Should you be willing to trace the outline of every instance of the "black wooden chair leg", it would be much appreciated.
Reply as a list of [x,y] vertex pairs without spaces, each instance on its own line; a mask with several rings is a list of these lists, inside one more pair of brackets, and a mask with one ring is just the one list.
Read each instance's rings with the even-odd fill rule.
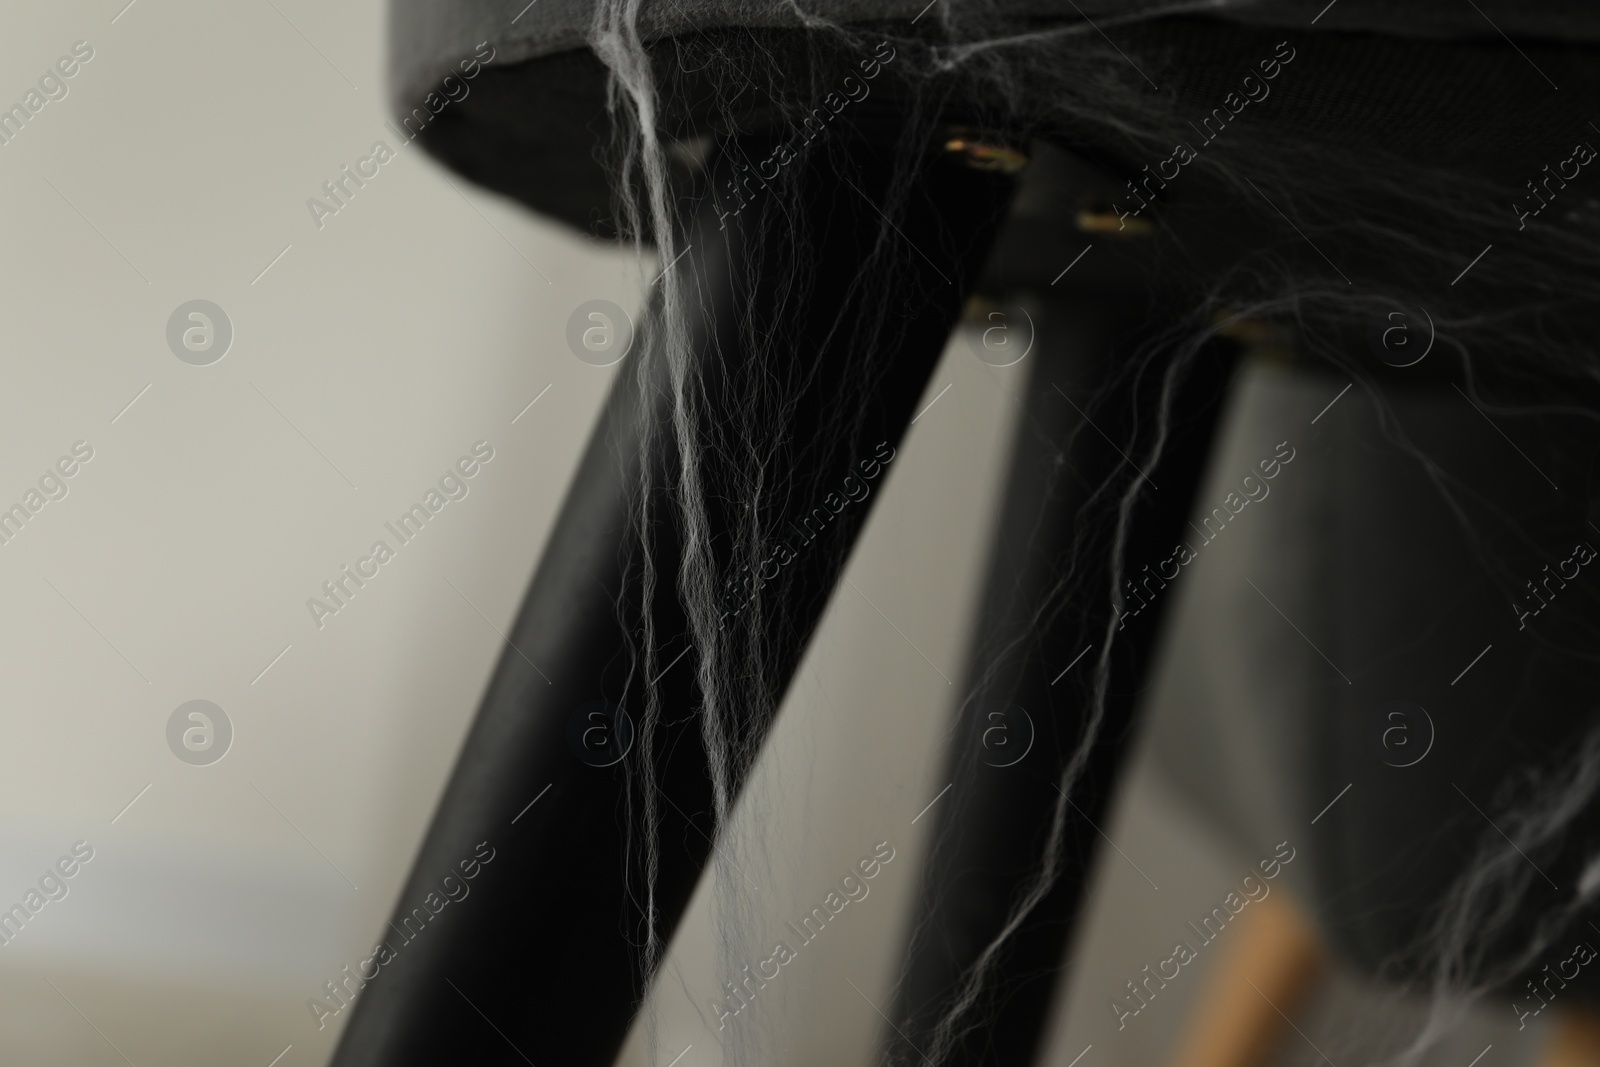
[[[439,1063],[610,1065],[650,982],[641,949],[647,934],[641,837],[646,831],[633,763],[650,753],[660,794],[654,923],[662,944],[671,936],[711,850],[711,785],[699,722],[698,666],[691,648],[676,577],[682,550],[674,500],[664,491],[656,499],[650,551],[658,567],[652,611],[663,713],[649,736],[632,737],[613,709],[621,708],[641,732],[641,684],[630,636],[640,630],[641,578],[628,494],[639,484],[641,397],[666,404],[671,391],[661,376],[641,385],[634,354],[621,369],[417,858],[377,951],[345,983],[355,1007],[333,1061],[336,1067],[433,1067]],[[910,184],[890,184],[896,164],[875,147],[895,138],[852,141],[842,127],[768,189],[744,183],[737,212],[715,179],[679,243],[694,352],[708,402],[700,414],[708,485],[748,483],[748,455],[714,446],[732,424],[777,427],[757,508],[773,532],[817,506],[860,461],[898,443],[965,299],[1009,197],[1010,181],[942,156],[935,142]],[[770,687],[755,713],[731,726],[745,752],[757,749],[870,505],[848,507],[787,564],[761,596],[784,599],[784,622],[760,649]],[[678,441],[664,433],[654,438],[655,484],[673,483]],[[713,549],[724,564],[741,515],[720,513],[712,501]],[[804,383],[767,404],[750,377],[762,373]],[[806,242],[796,247],[789,222],[798,211],[808,218]],[[640,330],[640,345],[656,343],[654,311]],[[805,301],[793,300],[796,277],[810,281]],[[469,891],[431,912],[458,884]],[[743,155],[764,159],[763,145],[745,144]],[[752,335],[777,347],[752,352]]]
[[[892,1028],[884,1032],[892,1063],[1032,1064],[1093,861],[1102,851],[1101,835],[1164,613],[1172,599],[1170,559],[1184,532],[1233,364],[1233,344],[1218,340],[1179,361],[1169,434],[1155,467],[1141,471],[1158,428],[1150,420],[1172,353],[1136,375],[1131,354],[1151,338],[1145,292],[1122,290],[1036,306],[1034,361],[965,681],[968,695],[952,734],[947,765],[948,799],[941,805],[910,935]],[[1061,793],[1057,786],[1088,725],[1109,626],[1112,630],[1103,715],[1068,802],[1059,875],[993,959],[979,998],[962,1017],[954,1044],[940,1044],[939,1023],[957,1002],[979,961],[1036,875]],[[1125,494],[1142,481],[1120,557],[1125,603],[1120,621],[1112,611],[1113,545]]]

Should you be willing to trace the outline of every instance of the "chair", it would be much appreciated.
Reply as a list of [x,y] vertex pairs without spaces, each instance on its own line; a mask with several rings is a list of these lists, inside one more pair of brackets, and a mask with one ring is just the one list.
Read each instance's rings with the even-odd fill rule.
[[[1468,4],[1269,3],[1175,11],[1141,1],[843,4],[651,3],[638,14],[649,57],[631,75],[653,81],[665,186],[624,170],[622,205],[657,192],[656,212],[618,211],[607,172],[637,131],[606,107],[606,67],[588,45],[597,7],[577,0],[397,0],[392,15],[397,118],[439,159],[468,178],[602,238],[634,227],[676,249],[584,459],[401,899],[410,902],[482,841],[505,845],[473,908],[450,909],[370,980],[339,1046],[338,1067],[440,1062],[610,1063],[711,849],[715,809],[736,793],[870,504],[804,534],[805,550],[767,574],[758,536],[829,493],[840,472],[901,439],[935,358],[970,296],[1041,296],[1024,434],[1011,471],[948,768],[959,803],[943,808],[883,1052],[895,1061],[1030,1062],[1159,638],[1167,577],[1131,567],[1170,559],[1185,530],[1236,359],[1276,327],[1299,337],[1303,364],[1386,398],[1457,387],[1496,414],[1559,403],[1578,415],[1497,422],[1562,483],[1586,484],[1594,379],[1573,361],[1541,367],[1465,358],[1462,338],[1545,335],[1549,352],[1583,352],[1596,264],[1579,239],[1595,221],[1574,189],[1571,234],[1536,221],[1543,259],[1501,231],[1470,233],[1486,190],[1519,190],[1556,139],[1581,135],[1600,20],[1574,5],[1525,3],[1490,23]],[[1414,842],[1418,824],[1390,826],[1386,792],[1351,792],[1344,849],[1318,858],[1322,924],[1342,950],[1376,968],[1459,870],[1472,825],[1441,837],[1405,905],[1374,925],[1369,876]],[[1564,673],[1524,753],[1476,742],[1449,755],[1477,765],[1469,796],[1572,744],[1595,679],[1572,644],[1480,663],[1481,705],[1496,708],[1536,664]],[[1347,600],[1322,610],[1350,631],[1362,692],[1324,689],[1303,728],[1319,736],[1295,801],[1321,802],[1368,742],[1338,730],[1339,712],[1405,685],[1408,665],[1384,654],[1397,642]],[[1536,571],[1543,537],[1586,513],[1576,494],[1550,504],[1512,462],[1495,457],[1496,491],[1539,514],[1490,548],[1496,581]],[[673,592],[709,574],[734,578],[725,615],[744,611],[744,589],[773,621],[717,637],[727,677],[705,673],[702,606]],[[997,703],[1030,708],[1040,733],[1026,761],[999,769],[977,744]],[[712,762],[695,715],[711,681],[745,698],[721,723],[731,760]],[[1426,315],[1442,340],[1434,358],[1403,368],[1390,347],[1395,313],[1420,337]],[[1439,621],[1464,635],[1498,606],[1498,586],[1484,586]],[[703,488],[706,528],[685,534],[673,485],[691,469]],[[687,337],[698,407],[678,408],[686,371],[660,355]],[[1428,572],[1428,589],[1461,586],[1460,551]],[[1458,174],[1453,183],[1414,188],[1384,175],[1402,176]],[[1375,519],[1339,551],[1383,541]],[[1588,605],[1563,597],[1574,626],[1588,626]],[[639,62],[620,33],[613,62]],[[639,763],[652,769],[651,793],[637,794]],[[1582,853],[1568,849],[1557,866],[1564,881]]]

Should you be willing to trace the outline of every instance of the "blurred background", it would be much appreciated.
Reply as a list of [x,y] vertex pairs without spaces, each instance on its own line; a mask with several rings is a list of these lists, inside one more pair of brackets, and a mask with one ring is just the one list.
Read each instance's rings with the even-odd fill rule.
[[[447,175],[387,126],[383,1],[66,0],[12,6],[0,44],[0,104],[20,103],[62,56],[93,54],[0,150],[4,258],[0,288],[0,508],[20,502],[76,443],[93,455],[0,549],[0,677],[5,678],[0,796],[0,907],[17,903],[79,841],[94,855],[0,952],[0,1063],[316,1066],[331,1056],[343,1018],[319,1020],[307,1002],[372,950],[398,892],[614,372],[576,359],[564,337],[573,309],[599,298],[636,310],[655,265],[553,226]],[[897,852],[840,932],[807,949],[760,1008],[791,1064],[870,1063],[899,947],[941,758],[1023,374],[974,357],[971,330],[952,341],[795,685],[751,792],[766,864],[748,873],[776,930],[884,839]],[[1112,821],[1083,939],[1046,1053],[1048,1063],[1135,1067],[1164,1060],[1211,963],[1123,1032],[1106,1003],[1277,841],[1241,857],[1170,789],[1143,748]],[[659,1046],[682,1067],[718,1063],[709,901],[702,886],[656,991]],[[494,451],[467,488],[332,616],[316,619],[307,605],[479,441]],[[1499,1009],[1468,1025],[1429,1061],[1462,1065],[1492,1042],[1491,1067],[1531,1061],[1542,1037]],[[1374,1016],[1373,993],[1334,977],[1283,1063],[1322,1063],[1316,1036]],[[318,218],[306,203],[382,141],[394,153],[337,214]],[[211,348],[185,361],[169,342],[169,319],[195,299],[221,310]],[[1182,714],[1184,635],[1202,624],[1186,606],[1178,615],[1154,719]],[[213,703],[212,747],[186,759],[169,726],[180,704]],[[1253,370],[1242,401],[1321,407],[1327,396]],[[1190,587],[1230,565],[1226,549],[1206,557]],[[1253,462],[1260,446],[1235,434],[1223,444]],[[642,1029],[622,1059],[646,1062]],[[1406,1004],[1385,1006],[1404,1032]]]

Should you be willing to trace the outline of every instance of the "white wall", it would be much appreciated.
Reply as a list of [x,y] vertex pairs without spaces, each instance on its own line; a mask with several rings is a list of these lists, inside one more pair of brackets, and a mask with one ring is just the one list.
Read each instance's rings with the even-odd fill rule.
[[[20,900],[78,840],[95,855],[0,953],[0,1062],[71,1066],[326,1063],[338,1028],[318,1030],[305,1001],[367,948],[389,912],[525,584],[612,374],[568,353],[564,323],[577,304],[601,297],[635,308],[648,270],[455,181],[384,129],[382,1],[43,0],[7,8],[0,44],[0,106],[17,100],[80,39],[95,55],[0,153],[0,509],[18,501],[77,440],[95,453],[0,553],[0,909]],[[1026,368],[986,368],[959,338],[932,379],[921,416],[880,487],[876,510],[807,658],[732,839],[756,884],[754,929],[792,917],[881,839],[898,852],[864,899],[789,968],[752,1016],[790,1064],[869,1064],[926,828],[911,821],[939,791],[940,754],[979,578],[1019,381]],[[1212,895],[1204,878],[1178,874],[1156,895],[1115,863],[1100,873],[1084,950],[1049,1043],[1050,1062],[1066,1063],[1094,1040],[1093,1066],[1158,1060],[1171,1027],[1137,1047],[1115,1047],[1105,1028],[1103,990],[1140,958],[1139,935]],[[711,1001],[715,930],[702,886],[658,988],[660,1047],[686,1067],[719,1063]],[[343,609],[317,629],[305,604],[477,440],[492,442],[496,458]],[[1198,828],[1152,785],[1124,796],[1110,834],[1155,870],[1197,873],[1221,862]],[[167,348],[167,319],[180,304],[201,297],[222,307],[235,329],[227,356],[207,367],[183,363]],[[165,739],[173,709],[194,698],[219,704],[236,731],[226,757],[206,767],[180,762]],[[319,230],[305,201],[382,138],[400,154]],[[622,1059],[642,1063],[641,1033]]]
[[[637,308],[645,269],[446,175],[383,128],[383,4],[263,0],[224,5],[185,0],[64,0],[10,8],[0,40],[0,104],[18,100],[79,40],[94,54],[0,153],[8,210],[0,214],[0,507],[18,500],[77,440],[94,455],[0,552],[0,731],[0,906],[19,900],[77,840],[95,855],[0,953],[0,1061],[47,1065],[252,1063],[319,1064],[331,1054],[337,1027],[318,1031],[306,1002],[383,924],[502,641],[495,633],[514,611],[611,376],[567,352],[563,327],[574,306],[599,297]],[[844,965],[864,990],[879,990],[916,854],[907,821],[922,806],[949,687],[854,591],[834,603],[779,734],[782,757],[761,783],[804,801],[774,840],[772,881],[802,899],[881,834],[904,846],[850,945],[819,951],[793,995],[847,1022],[804,1047],[827,1061],[867,1049],[876,1015],[826,969]],[[999,445],[1006,383],[957,345],[928,395],[954,382],[902,449],[850,577],[948,675],[955,677]],[[431,526],[319,630],[305,604],[477,440],[491,441],[496,456]],[[235,729],[227,756],[206,767],[180,762],[165,739],[169,715],[194,698],[221,706]],[[168,316],[197,297],[221,306],[235,333],[226,357],[206,367],[181,362],[167,347]],[[305,201],[381,139],[399,152],[340,213],[317,226]],[[957,501],[944,497],[952,477],[971,487]]]
[[[324,1062],[335,1031],[318,1032],[305,1002],[382,925],[501,643],[480,612],[502,628],[517,604],[611,375],[572,357],[561,334],[570,309],[596,296],[637,304],[630,259],[564,233],[485,193],[453,190],[437,167],[383,129],[383,12],[380,0],[331,5],[301,0],[136,0],[65,0],[8,7],[0,40],[0,102],[11,103],[81,39],[95,55],[0,153],[0,368],[0,507],[16,502],[75,441],[87,440],[95,455],[0,553],[0,748],[0,906],[15,902],[74,841],[89,841],[96,855],[0,954],[0,1062],[67,1065],[136,1064],[266,1063],[292,1043],[285,1067]],[[496,456],[426,530],[319,631],[305,603],[480,438]],[[230,752],[212,766],[186,766],[167,748],[166,720],[180,702],[213,700],[236,728]],[[194,297],[218,303],[235,327],[230,351],[210,367],[181,363],[166,345],[168,315]],[[381,138],[400,151],[337,216],[316,227],[305,200]]]

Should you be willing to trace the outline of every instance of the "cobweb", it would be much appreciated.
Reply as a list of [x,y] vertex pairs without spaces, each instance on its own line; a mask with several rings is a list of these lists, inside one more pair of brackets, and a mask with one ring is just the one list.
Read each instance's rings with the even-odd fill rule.
[[[1267,204],[1323,258],[1288,252],[1288,242],[1259,244],[1221,266],[1178,246],[1171,271],[1185,278],[1187,306],[1120,373],[1158,377],[1136,437],[1118,443],[1146,471],[1163,458],[1173,387],[1200,348],[1241,320],[1274,322],[1308,361],[1341,369],[1382,403],[1363,335],[1373,317],[1402,304],[1428,306],[1441,359],[1455,359],[1468,390],[1488,412],[1524,413],[1541,407],[1589,420],[1600,369],[1590,328],[1600,295],[1600,204],[1577,187],[1524,230],[1510,230],[1509,198],[1531,196],[1496,179],[1394,150],[1382,137],[1357,153],[1348,130],[1257,122],[1247,109],[1183,165],[1223,203]],[[618,219],[644,259],[676,263],[686,228],[682,160],[727,148],[752,127],[799,129],[818,100],[839,89],[836,58],[892,55],[872,89],[902,113],[897,183],[908,183],[938,118],[949,109],[1018,146],[1042,137],[1118,159],[1163,161],[1198,132],[1194,102],[1152,87],[1175,60],[1168,48],[1135,32],[1141,21],[1239,6],[1192,2],[1126,19],[1005,20],[986,2],[938,0],[915,27],[849,25],[816,17],[797,4],[773,4],[764,16],[806,31],[786,36],[730,31],[662,43],[641,32],[641,0],[600,0],[589,42],[607,69]],[[755,751],[749,724],[770,722],[779,696],[768,639],[789,625],[781,598],[756,594],[735,638],[719,626],[728,579],[758,562],[781,427],[756,423],[743,412],[783,410],[785,398],[808,384],[777,334],[746,323],[742,340],[754,370],[736,378],[750,402],[707,388],[689,325],[696,295],[681,272],[667,269],[654,290],[650,338],[639,359],[641,455],[670,454],[671,464],[641,462],[633,515],[643,547],[653,526],[671,522],[680,533],[681,557],[664,566],[644,548],[636,561],[644,598],[629,697],[642,709],[633,798],[641,813],[643,935],[638,946],[647,975],[663,960],[654,888],[660,815],[648,744],[662,716],[650,599],[679,597],[688,618],[702,702],[694,711],[710,761],[715,822],[726,827]],[[1575,746],[1569,765],[1510,783],[1494,814],[1507,836],[1489,836],[1411,955],[1425,960],[1430,1016],[1398,1062],[1414,1062],[1483,994],[1534,961],[1595,894],[1600,878],[1535,922],[1533,938],[1506,944],[1526,907],[1530,873],[1519,858],[1559,848],[1600,787],[1600,740]],[[993,961],[1060,875],[1069,805],[1101,725],[1117,628],[1105,628],[1083,728],[1063,769],[1049,836],[1003,927],[949,1000],[924,1055],[942,1065],[985,1011]],[[1128,523],[1146,483],[1136,480],[1105,485],[1107,527],[1062,553],[1046,611],[1094,597],[1120,610]],[[1515,596],[1518,578],[1490,546],[1516,534],[1515,516],[1494,517],[1390,419],[1384,431],[1422,467],[1479,549],[1483,569]],[[724,840],[711,861],[720,956],[729,975],[751,958],[753,907],[735,859],[761,842]],[[785,313],[828,316],[832,309],[808,306],[805,214],[766,211],[757,225],[783,224]],[[1398,264],[1460,264],[1468,235],[1495,235],[1494,254],[1474,263],[1471,293]],[[892,182],[875,263],[863,264],[856,284],[869,293],[914,254],[888,238],[898,206]],[[742,1027],[723,1045],[727,1064],[777,1063],[770,1035]],[[738,517],[727,563],[713,551],[713,508]],[[1309,30],[1282,30],[1259,59],[1304,49]],[[1148,170],[1131,178],[1117,213],[1146,202]],[[708,448],[736,456],[740,479],[711,475]],[[782,201],[804,167],[790,165],[761,194]],[[682,119],[692,87],[710,88],[711,103],[691,124]],[[870,341],[886,323],[836,321],[835,329]],[[1592,630],[1564,653],[1593,660]],[[1367,280],[1354,285],[1334,264],[1362,264]],[[795,149],[804,158],[833,159],[825,142]],[[873,374],[874,345],[860,344],[863,377]],[[835,417],[847,436],[856,412],[845,402]],[[1552,129],[1548,141],[1560,148],[1577,133]],[[1279,77],[1313,77],[1287,59]],[[701,431],[708,418],[722,420],[715,442]],[[1145,218],[1159,220],[1165,205],[1154,197]],[[676,574],[676,589],[659,588],[660,574]],[[1074,554],[1100,553],[1093,567]]]

